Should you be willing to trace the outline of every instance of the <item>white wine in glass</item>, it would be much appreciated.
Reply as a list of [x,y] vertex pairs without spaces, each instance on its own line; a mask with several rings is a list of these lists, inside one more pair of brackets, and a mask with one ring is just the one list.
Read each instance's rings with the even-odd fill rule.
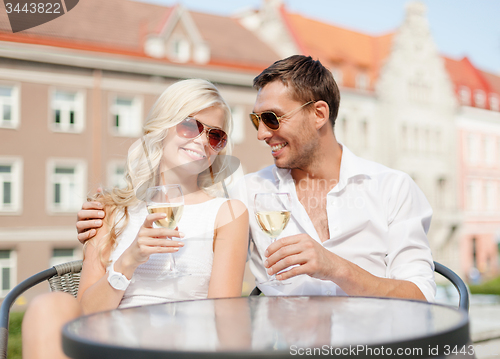
[[[147,209],[150,214],[155,213],[166,213],[166,218],[155,221],[154,224],[159,227],[170,229],[175,229],[182,216],[184,205],[184,200],[182,190],[180,185],[162,185],[148,188],[146,195]],[[168,277],[177,277],[189,275],[184,273],[179,272],[176,268],[174,255],[170,254],[169,267],[169,271],[163,276]]]
[[[262,231],[269,237],[273,243],[286,227],[289,222],[291,215],[291,197],[289,193],[259,193],[255,195],[254,202],[254,210],[257,222]],[[273,286],[287,284],[290,282],[278,281],[275,274],[273,274],[268,281],[261,283],[267,285]]]
[[183,212],[184,204],[176,204],[161,203],[157,204],[147,205],[148,212],[151,214],[156,213],[166,213],[166,218],[158,220],[154,222],[157,226],[170,229],[175,229],[182,216]]

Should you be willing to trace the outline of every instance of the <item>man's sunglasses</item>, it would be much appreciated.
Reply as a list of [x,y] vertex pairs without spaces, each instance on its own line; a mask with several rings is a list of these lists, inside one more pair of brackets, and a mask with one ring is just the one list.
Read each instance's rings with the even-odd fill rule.
[[212,150],[218,152],[222,150],[227,144],[227,135],[222,129],[214,127],[209,126],[202,123],[196,119],[192,117],[187,117],[186,119],[179,123],[176,127],[177,134],[183,138],[194,139],[200,136],[205,132],[207,133],[208,143]]
[[257,131],[259,127],[259,121],[262,121],[266,127],[273,131],[279,130],[280,126],[280,120],[283,118],[288,116],[294,112],[306,106],[317,101],[310,101],[306,103],[283,115],[279,117],[272,111],[267,111],[260,114],[252,113],[250,114],[250,118]]

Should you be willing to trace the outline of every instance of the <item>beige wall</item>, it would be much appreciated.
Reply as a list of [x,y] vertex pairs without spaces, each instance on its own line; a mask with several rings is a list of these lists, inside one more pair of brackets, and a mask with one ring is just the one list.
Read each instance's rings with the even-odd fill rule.
[[[17,256],[16,277],[17,283],[40,271],[48,268],[54,248],[74,248],[80,250],[81,246],[77,240],[75,226],[76,212],[52,214],[48,212],[46,200],[47,182],[47,159],[52,158],[69,158],[83,160],[87,165],[87,189],[91,192],[100,185],[108,185],[108,165],[110,160],[125,160],[128,149],[136,138],[114,136],[111,131],[112,118],[110,112],[110,105],[114,95],[139,95],[142,99],[142,109],[144,120],[160,93],[170,84],[177,80],[149,76],[107,72],[19,61],[15,62],[0,59],[0,68],[36,73],[34,81],[16,81],[20,88],[20,126],[16,129],[0,129],[0,156],[14,156],[23,158],[22,175],[22,212],[18,214],[0,214],[0,249],[14,250]],[[228,104],[242,106],[245,112],[244,123],[245,138],[242,143],[235,145],[233,153],[243,163],[246,173],[256,171],[273,163],[269,147],[256,140],[257,133],[247,116],[251,111],[256,93],[251,87],[233,86],[227,84],[218,86],[228,95]],[[82,133],[65,133],[51,131],[50,93],[54,88],[81,90],[85,92],[85,125]],[[24,310],[31,299],[38,294],[49,290],[47,283],[42,283],[27,292],[18,300],[14,310]],[[248,294],[254,285],[253,277],[247,268],[245,275],[244,293]],[[52,237],[57,230],[62,230],[64,234]],[[79,83],[72,83],[71,78],[77,78]]]

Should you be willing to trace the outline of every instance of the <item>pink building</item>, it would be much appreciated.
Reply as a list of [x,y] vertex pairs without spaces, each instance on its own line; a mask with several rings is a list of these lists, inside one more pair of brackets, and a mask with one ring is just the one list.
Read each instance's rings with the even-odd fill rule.
[[498,244],[500,233],[500,112],[500,77],[476,69],[465,57],[462,61],[447,60],[447,68],[455,84],[458,98],[461,106],[457,115],[458,143],[458,153],[459,205],[463,215],[460,244],[461,248],[461,267],[464,275],[468,276],[470,281],[489,278],[498,274],[499,270],[498,259]]

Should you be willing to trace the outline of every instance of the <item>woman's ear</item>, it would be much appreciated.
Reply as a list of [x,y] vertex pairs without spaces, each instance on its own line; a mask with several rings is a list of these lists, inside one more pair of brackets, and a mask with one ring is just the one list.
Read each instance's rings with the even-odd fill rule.
[[329,108],[328,104],[324,101],[323,100],[319,100],[314,103],[315,119],[315,126],[317,130],[321,129],[325,124],[329,122]]

